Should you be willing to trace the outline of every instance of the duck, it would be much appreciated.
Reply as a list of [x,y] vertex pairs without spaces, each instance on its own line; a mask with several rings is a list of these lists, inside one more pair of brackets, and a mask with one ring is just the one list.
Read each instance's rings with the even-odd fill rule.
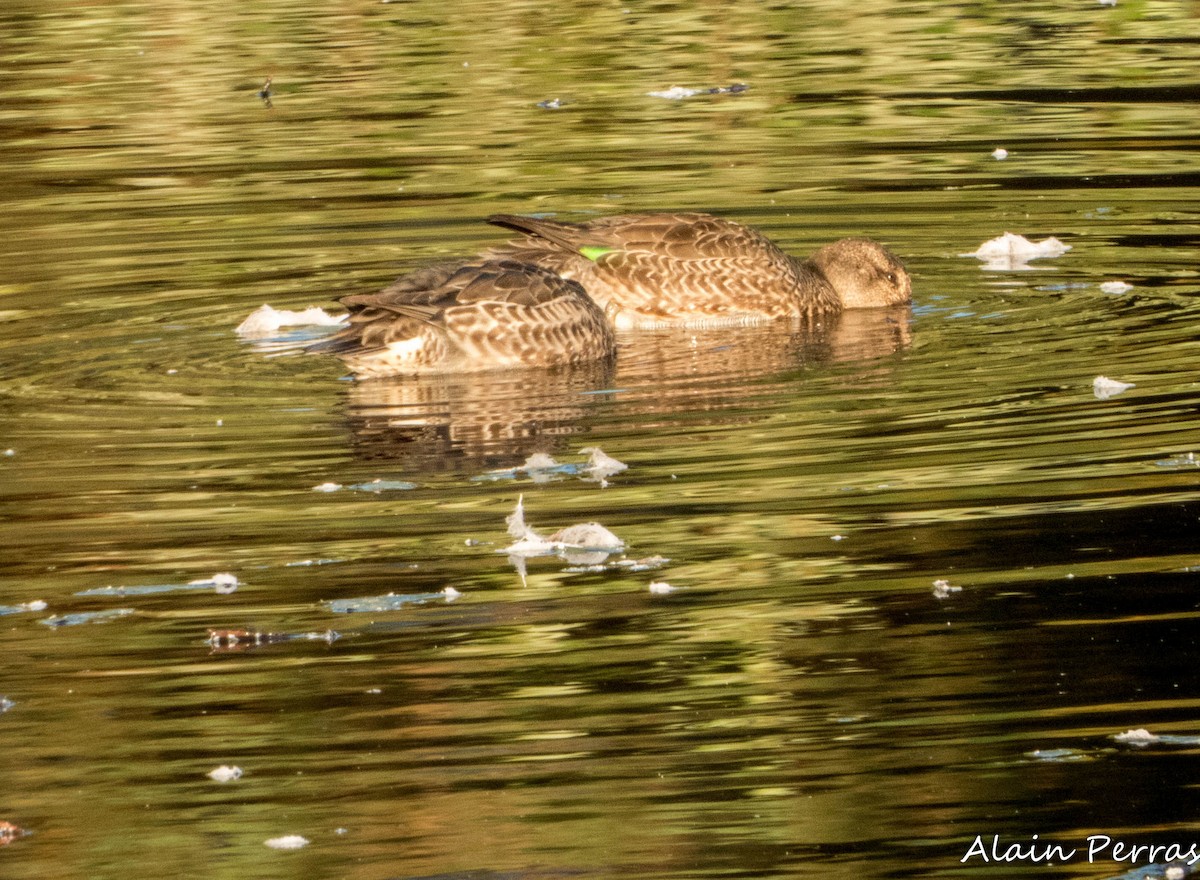
[[487,257],[437,263],[401,277],[388,287],[375,293],[349,295],[338,300],[349,312],[344,328],[307,349],[311,352],[337,355],[361,379],[436,373],[458,373],[517,367],[557,367],[613,357],[616,347],[613,332],[601,309],[588,297],[579,283],[538,265],[509,259]]
[[540,265],[567,279],[579,282],[617,330],[671,326],[713,327],[753,324],[783,318],[808,319],[852,309],[893,306],[911,302],[912,280],[901,261],[876,241],[861,237],[843,238],[819,249],[809,259],[798,259],[786,253],[761,232],[745,225],[701,212],[618,214],[578,223],[509,214],[494,214],[487,221],[523,235],[488,252],[490,256]]

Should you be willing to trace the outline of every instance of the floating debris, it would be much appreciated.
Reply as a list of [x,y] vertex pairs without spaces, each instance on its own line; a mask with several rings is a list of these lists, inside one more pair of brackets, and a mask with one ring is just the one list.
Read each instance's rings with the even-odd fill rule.
[[331,644],[342,636],[333,630],[307,632],[298,634],[288,633],[274,633],[240,629],[210,630],[205,642],[215,651],[237,651],[248,650],[271,644],[294,641],[321,641]]
[[217,593],[225,594],[234,592],[241,584],[237,577],[230,573],[219,573],[206,578],[189,581],[186,586],[192,588],[203,588],[214,587]]
[[984,270],[1018,270],[1030,268],[1025,264],[1034,259],[1056,257],[1072,249],[1053,236],[1037,242],[1015,234],[1006,232],[1001,236],[990,240],[981,245],[976,251],[962,255],[976,258],[985,261]]
[[656,556],[638,560],[633,560],[625,558],[609,561],[605,560],[592,564],[565,567],[562,571],[571,573],[586,572],[596,573],[614,570],[624,570],[632,573],[658,570],[670,562],[669,558]]
[[0,697],[0,714],[8,711],[16,705],[15,702],[5,697]]
[[566,465],[558,463],[550,454],[540,453],[531,454],[522,465],[515,469],[516,472],[524,471],[534,483],[548,482],[558,474],[578,474],[578,467],[574,465]]
[[276,335],[281,328],[296,326],[336,326],[345,322],[346,315],[333,315],[316,306],[310,307],[302,311],[278,310],[265,303],[249,315],[235,328],[235,333],[244,338],[261,338]]
[[[591,550],[604,549],[618,551],[624,549],[624,543],[611,532],[596,522],[591,522],[570,526],[560,530],[548,537],[542,537],[524,522],[523,495],[521,495],[512,514],[506,517],[507,533],[519,543],[525,542],[525,549],[533,549],[539,552],[556,552],[564,546],[568,546]],[[518,545],[514,544],[500,552],[511,552]]]
[[0,605],[0,616],[20,613],[44,611],[48,606],[46,602],[42,600],[32,600],[32,601],[16,605]]
[[308,839],[300,835],[287,835],[270,839],[264,842],[266,846],[273,849],[286,850],[299,849],[311,843]]
[[496,480],[505,479],[514,479],[523,473],[536,483],[545,483],[557,478],[562,475],[575,475],[579,473],[579,466],[574,464],[560,463],[547,453],[538,452],[532,454],[520,465],[510,468],[491,471],[476,479]]
[[1133,289],[1133,285],[1123,281],[1111,281],[1104,282],[1099,285],[1100,290],[1104,293],[1113,295],[1117,295],[1125,293]]
[[220,573],[207,578],[198,579],[182,584],[163,584],[126,586],[120,585],[89,589],[75,593],[79,596],[126,596],[147,595],[179,591],[214,589],[219,594],[229,594],[235,592],[241,584],[235,575],[227,573]]
[[743,83],[733,83],[728,86],[694,89],[675,85],[665,90],[648,92],[647,96],[671,100],[682,100],[697,96],[723,94],[735,94],[747,91],[750,87]]
[[[537,544],[539,540],[543,545],[546,541],[539,537],[537,533],[524,522],[524,495],[517,496],[517,505],[508,516],[504,516],[504,524],[508,529],[510,539],[515,537],[519,545],[524,539]],[[515,544],[500,552],[508,552]]]
[[28,831],[8,821],[0,821],[0,846],[8,845],[18,838],[28,835]]
[[1121,734],[1114,735],[1113,739],[1118,742],[1138,747],[1142,747],[1154,744],[1180,746],[1193,746],[1200,745],[1200,736],[1194,735],[1178,735],[1166,734],[1156,735],[1143,728],[1129,730]]
[[536,483],[545,483],[563,476],[579,475],[581,468],[578,464],[560,463],[547,453],[537,452],[529,456],[524,463],[515,467],[491,471],[471,479],[478,480],[491,480],[516,479],[523,473]]
[[666,595],[675,592],[678,588],[665,581],[651,581],[648,587],[649,593],[657,595]]
[[282,634],[267,633],[240,629],[221,629],[219,630],[210,630],[206,639],[206,643],[215,650],[243,650],[275,642],[286,640]]
[[1025,756],[1034,760],[1057,763],[1075,762],[1079,761],[1092,760],[1093,756],[1081,750],[1073,748],[1057,748],[1053,749],[1041,749],[1028,752]]
[[148,585],[139,587],[108,586],[89,589],[77,592],[73,595],[86,597],[99,596],[123,596],[141,593],[151,593],[165,591],[172,589],[184,589],[183,585]]
[[587,482],[599,482],[602,488],[607,486],[607,477],[625,470],[629,466],[606,454],[598,447],[585,447],[579,452],[589,456],[588,463],[582,464],[560,462],[546,453],[538,452],[531,455],[520,465],[510,468],[491,471],[472,479],[479,480],[492,480],[515,479],[523,474],[535,483],[545,483],[567,476],[579,476]]
[[263,103],[267,109],[273,109],[272,97],[273,93],[271,88],[273,77],[268,76],[263,85],[257,92],[257,96]]
[[1126,383],[1103,376],[1097,376],[1093,382],[1093,392],[1095,397],[1100,400],[1106,400],[1114,396],[1118,395],[1131,388],[1135,387],[1135,383]]
[[948,581],[944,579],[938,579],[933,582],[933,596],[939,600],[948,598],[952,594],[962,591],[962,587],[953,585]]
[[1077,282],[1066,282],[1060,283],[1038,285],[1033,289],[1044,292],[1058,293],[1076,290],[1084,290],[1089,289],[1091,285],[1087,283]]
[[326,493],[332,493],[347,489],[354,491],[367,492],[378,494],[394,491],[408,491],[418,488],[418,484],[409,481],[379,478],[369,481],[348,486],[332,481],[313,486],[312,491]]
[[1007,158],[1009,154],[1007,150],[1001,147],[997,147],[990,155],[997,161],[1001,161]]
[[1170,458],[1156,461],[1155,464],[1160,467],[1167,468],[1177,468],[1200,467],[1200,457],[1191,451],[1184,454]]
[[679,86],[673,86],[665,90],[648,92],[647,96],[672,100],[680,100],[704,93],[702,90],[692,89]]
[[385,479],[380,478],[363,483],[351,485],[351,490],[377,493],[392,491],[407,491],[418,488],[418,484],[409,481]]
[[610,531],[595,521],[565,527],[549,536],[548,542],[556,548],[556,552],[562,552],[570,561],[585,561],[584,559],[571,557],[600,557],[599,561],[613,552],[621,552],[624,548],[624,543]]
[[669,558],[657,555],[638,559],[623,559],[619,560],[614,563],[615,567],[621,568],[625,568],[632,572],[638,572],[655,570],[661,568],[670,562]]
[[[570,565],[561,570],[566,573],[601,573],[610,570],[608,566],[602,563]],[[517,565],[519,570],[522,565]]]
[[222,765],[208,772],[207,776],[215,781],[223,783],[239,779],[243,776],[243,772],[241,768],[236,766]]
[[523,494],[519,498],[513,513],[506,518],[507,529],[510,536],[516,539],[514,543],[498,552],[507,554],[510,562],[516,567],[524,584],[526,572],[525,560],[532,557],[557,555],[573,565],[593,565],[605,561],[609,555],[623,551],[625,546],[623,541],[599,523],[591,522],[569,526],[545,537],[531,529],[524,521]]
[[112,620],[136,613],[134,609],[126,608],[119,608],[93,612],[84,612],[61,615],[57,615],[40,620],[39,623],[54,628],[95,623],[106,623]]
[[584,470],[588,475],[587,480],[600,483],[601,489],[608,486],[607,477],[617,474],[626,470],[628,465],[608,455],[598,447],[586,447],[580,450],[580,454],[586,454],[590,455],[588,465]]
[[461,596],[461,592],[452,587],[447,587],[438,592],[403,594],[388,593],[386,595],[335,600],[331,600],[323,603],[327,609],[334,613],[381,613],[402,610],[405,606],[424,604],[439,600],[452,602]]
[[542,109],[551,110],[555,110],[560,109],[569,103],[562,100],[556,97],[557,98],[548,99],[538,102],[536,106]]

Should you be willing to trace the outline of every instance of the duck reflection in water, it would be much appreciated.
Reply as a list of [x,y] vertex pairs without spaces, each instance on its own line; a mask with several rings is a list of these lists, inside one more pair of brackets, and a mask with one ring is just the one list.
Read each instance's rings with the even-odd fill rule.
[[887,382],[889,358],[912,343],[907,307],[844,312],[803,327],[780,321],[764,326],[698,330],[681,328],[617,333],[617,358],[549,369],[518,369],[373,379],[348,385],[346,413],[356,454],[365,458],[399,460],[417,473],[511,468],[535,453],[573,454],[589,444],[591,425],[606,414],[635,419],[641,424],[676,413],[705,413],[713,424],[745,419],[745,399],[762,393],[765,378],[823,365],[859,364],[868,381]]
[[397,460],[419,473],[506,468],[520,463],[535,452],[556,452],[585,445],[586,419],[595,404],[614,388],[614,360],[607,359],[583,364],[543,369],[508,369],[466,374],[439,374],[374,379],[352,383],[347,390],[346,411],[355,453],[363,458]]

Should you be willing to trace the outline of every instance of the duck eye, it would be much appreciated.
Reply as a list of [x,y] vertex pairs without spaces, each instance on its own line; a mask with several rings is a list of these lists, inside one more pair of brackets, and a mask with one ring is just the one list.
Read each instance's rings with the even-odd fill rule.
[[888,272],[885,276],[887,280],[890,284],[896,284],[897,280],[896,274],[892,272]]

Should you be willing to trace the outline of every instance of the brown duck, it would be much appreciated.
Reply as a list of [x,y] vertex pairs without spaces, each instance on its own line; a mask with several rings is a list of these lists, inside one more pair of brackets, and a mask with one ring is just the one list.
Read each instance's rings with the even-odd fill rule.
[[503,259],[480,258],[472,261],[440,263],[405,276],[378,293],[346,296],[339,301],[349,309],[348,326],[308,350],[336,354],[361,378],[441,372],[464,372],[516,366],[545,367],[578,363],[609,357],[615,352],[614,336],[602,312],[577,283],[540,266]]
[[911,279],[900,261],[883,247],[867,238],[845,238],[822,248],[806,261],[791,257],[755,229],[703,213],[652,213],[612,216],[577,224],[506,214],[490,216],[488,222],[524,233],[525,237],[490,251],[489,255],[540,265],[562,276],[579,282],[617,329],[677,325],[708,326],[750,324],[778,318],[809,318],[850,308],[867,308],[901,304],[911,300]]

